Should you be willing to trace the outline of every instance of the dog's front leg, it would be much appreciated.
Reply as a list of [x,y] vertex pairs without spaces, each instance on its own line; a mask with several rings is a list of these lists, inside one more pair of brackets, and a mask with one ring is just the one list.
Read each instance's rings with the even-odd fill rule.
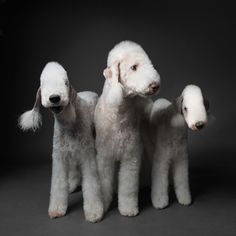
[[68,196],[69,192],[68,183],[68,165],[67,161],[68,161],[67,153],[64,151],[59,147],[55,148],[54,148],[53,152],[52,162],[52,173],[51,188],[50,197],[49,210],[48,210],[50,218],[55,218],[65,216],[68,205]]
[[177,157],[173,164],[173,175],[175,191],[178,202],[183,205],[187,205],[191,204],[191,195],[189,185],[188,165],[188,159],[187,150],[183,151],[185,152],[180,153],[180,156]]
[[141,158],[140,152],[135,154],[134,157],[132,152],[132,156],[133,157],[129,156],[124,157],[121,161],[119,175],[118,197],[118,207],[121,215],[126,216],[136,216],[139,212],[138,205],[138,201],[139,179],[139,174]]
[[102,198],[103,196],[104,210],[106,211],[108,210],[112,200],[114,187],[114,177],[115,161],[112,155],[108,154],[110,153],[106,151],[104,151],[108,149],[102,147],[98,147],[97,151],[97,156],[98,172],[100,180],[101,186]]

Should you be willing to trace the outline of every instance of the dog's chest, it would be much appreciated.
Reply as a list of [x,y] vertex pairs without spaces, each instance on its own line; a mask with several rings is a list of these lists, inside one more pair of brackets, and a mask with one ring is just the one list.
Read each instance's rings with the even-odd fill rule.
[[172,148],[173,149],[176,147],[178,147],[186,143],[187,141],[187,135],[186,128],[184,127],[178,127],[174,128],[168,125],[164,125],[166,126],[161,126],[157,131],[157,142],[158,142],[160,146],[167,146]]
[[91,140],[91,136],[89,130],[84,127],[74,127],[73,129],[69,129],[65,131],[62,131],[61,134],[60,138],[61,140],[61,145],[70,153],[79,152],[77,151],[82,152],[91,146],[91,143],[93,143]]
[[109,140],[111,145],[110,146],[118,159],[129,149],[135,145],[138,141],[136,140],[139,140],[139,127],[137,122],[129,119],[127,121],[126,117],[123,117],[123,119],[120,119],[119,122],[115,122],[112,126],[110,138]]

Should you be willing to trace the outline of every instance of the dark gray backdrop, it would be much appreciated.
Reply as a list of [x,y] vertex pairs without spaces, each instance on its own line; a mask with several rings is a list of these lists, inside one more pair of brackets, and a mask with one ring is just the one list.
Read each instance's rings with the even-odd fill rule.
[[193,134],[199,149],[233,149],[235,142],[233,136],[235,128],[235,67],[235,14],[228,5],[177,4],[155,5],[148,2],[144,5],[138,3],[127,5],[121,2],[113,6],[108,4],[100,5],[93,4],[47,3],[29,3],[12,4],[8,9],[8,18],[6,30],[8,57],[8,68],[9,78],[7,82],[11,88],[11,94],[7,102],[9,102],[11,123],[8,133],[10,141],[10,149],[14,154],[14,161],[28,161],[48,160],[51,148],[52,126],[53,119],[48,112],[43,111],[43,128],[34,134],[30,133],[22,133],[16,126],[17,116],[27,109],[31,108],[34,101],[35,94],[39,85],[39,77],[43,67],[49,61],[57,61],[63,65],[68,72],[70,81],[78,91],[91,90],[100,94],[104,80],[102,72],[106,65],[107,52],[117,43],[126,39],[135,41],[143,46],[161,76],[162,82],[161,92],[157,96],[172,99],[179,95],[186,84],[193,83],[199,85],[210,101],[211,110],[217,119],[217,123],[209,130],[200,134]]
[[[199,85],[210,102],[210,110],[216,118],[216,122],[203,131],[195,133],[190,132],[190,165],[193,182],[193,191],[195,197],[211,187],[220,185],[223,191],[233,191],[232,196],[236,197],[234,177],[236,172],[235,139],[236,130],[235,125],[236,118],[235,105],[236,96],[235,89],[236,17],[232,6],[228,2],[216,3],[194,1],[190,4],[186,2],[151,3],[150,1],[140,2],[132,2],[114,1],[102,4],[95,4],[89,1],[85,3],[56,2],[52,1],[42,2],[29,1],[17,2],[3,1],[1,12],[2,23],[1,38],[1,44],[6,54],[3,76],[1,80],[4,97],[1,104],[3,121],[2,126],[4,139],[3,144],[2,167],[5,171],[3,176],[7,179],[17,170],[29,165],[36,168],[45,162],[49,174],[50,169],[53,123],[53,118],[49,112],[42,108],[43,118],[43,125],[40,131],[24,133],[17,128],[17,117],[24,111],[32,107],[39,82],[40,74],[45,64],[49,61],[57,61],[63,65],[67,71],[71,82],[78,91],[90,90],[101,93],[104,80],[102,72],[106,65],[107,54],[114,45],[122,40],[132,40],[142,45],[160,74],[162,82],[160,94],[152,98],[164,97],[172,100],[180,94],[185,85],[192,83]],[[204,178],[197,179],[200,174],[209,177],[207,182]],[[45,173],[39,171],[39,178]],[[48,184],[50,179],[45,179]]]

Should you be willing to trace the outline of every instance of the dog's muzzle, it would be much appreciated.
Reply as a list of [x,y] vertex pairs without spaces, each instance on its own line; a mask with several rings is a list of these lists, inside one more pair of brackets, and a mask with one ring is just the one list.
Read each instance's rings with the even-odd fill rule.
[[160,84],[156,82],[154,82],[150,84],[147,90],[147,92],[145,92],[145,95],[152,95],[156,93],[159,89],[160,88]]
[[49,108],[53,113],[58,114],[63,110],[63,106],[53,106]]
[[61,97],[59,95],[55,94],[51,95],[49,98],[49,102],[50,100],[51,106],[49,108],[53,113],[58,114],[63,110],[63,106],[61,104]]
[[193,126],[192,124],[192,128],[191,126],[192,130],[197,131],[198,129],[198,131],[202,129],[203,127],[204,129],[205,123],[202,121],[198,121],[200,122],[196,122]]
[[58,104],[59,103],[61,99],[59,95],[51,95],[49,98],[50,102],[53,104]]

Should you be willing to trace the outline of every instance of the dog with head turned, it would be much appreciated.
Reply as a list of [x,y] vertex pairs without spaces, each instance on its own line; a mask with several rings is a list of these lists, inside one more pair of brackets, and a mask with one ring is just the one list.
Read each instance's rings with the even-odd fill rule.
[[98,96],[92,92],[83,92],[77,93],[69,82],[67,73],[61,65],[55,62],[49,62],[44,68],[41,74],[40,81],[40,85],[36,97],[36,101],[32,110],[26,112],[20,116],[19,121],[20,128],[23,130],[31,130],[35,131],[41,125],[40,104],[49,109],[53,113],[55,122],[54,123],[53,148],[52,159],[52,174],[50,198],[49,210],[48,210],[50,218],[57,218],[65,215],[68,207],[68,197],[70,192],[73,192],[80,183],[80,177],[81,177],[83,197],[84,201],[83,206],[86,220],[93,222],[101,221],[103,214],[103,205],[97,169],[96,161],[94,137],[94,111]]
[[203,96],[202,91],[197,85],[187,85],[184,89],[181,95],[175,99],[172,103],[165,99],[157,99],[154,103],[151,110],[149,124],[149,131],[147,128],[146,140],[152,141],[144,146],[152,163],[152,176],[151,197],[153,206],[158,209],[162,209],[169,205],[169,201],[168,191],[169,187],[169,177],[173,178],[174,187],[177,199],[180,204],[185,205],[191,204],[191,195],[189,185],[188,160],[188,129],[195,131],[201,130],[208,123],[208,115],[209,103],[207,99]]
[[140,126],[147,101],[146,97],[153,94],[159,90],[160,83],[160,79],[159,75],[153,66],[148,56],[141,46],[131,41],[123,41],[115,46],[109,53],[107,63],[107,67],[104,71],[105,81],[104,87],[95,109],[95,118],[96,140],[98,170],[100,179],[105,211],[109,208],[113,195],[116,171],[115,167],[117,162],[119,163],[118,184],[118,206],[120,214],[124,216],[133,216],[137,215],[139,211],[138,204],[139,174],[143,147],[141,139]]

